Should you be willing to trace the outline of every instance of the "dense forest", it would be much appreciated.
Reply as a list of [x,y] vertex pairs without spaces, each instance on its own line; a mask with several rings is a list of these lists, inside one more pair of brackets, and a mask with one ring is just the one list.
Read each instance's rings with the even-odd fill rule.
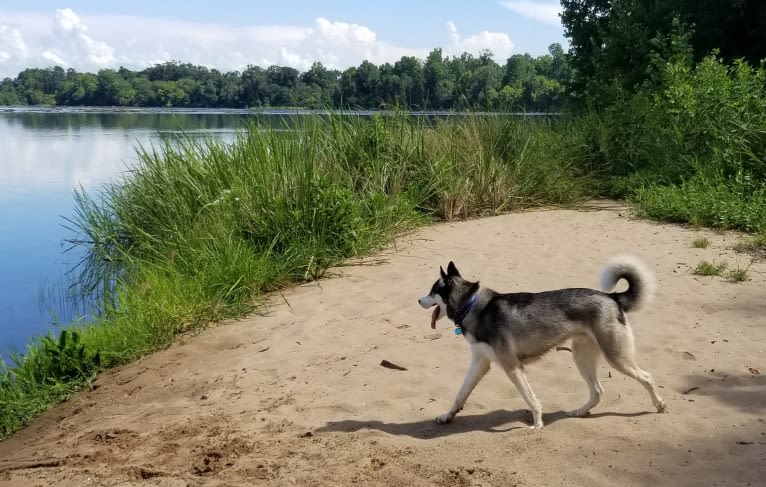
[[501,67],[487,50],[477,57],[467,53],[455,57],[444,56],[441,49],[434,49],[424,61],[415,57],[403,57],[393,64],[386,63],[379,66],[367,61],[343,71],[328,69],[317,61],[306,73],[284,66],[249,66],[241,72],[226,72],[181,62],[167,62],[140,71],[103,69],[96,74],[79,72],[59,67],[26,69],[14,79],[8,78],[0,82],[0,105],[125,106],[154,107],[218,107],[235,108],[298,107],[311,108],[344,107],[372,109],[403,107],[414,109],[491,109],[521,111],[552,111],[561,108],[563,87],[570,74],[565,53],[561,45],[552,43],[545,55],[533,57],[528,54],[511,56]]

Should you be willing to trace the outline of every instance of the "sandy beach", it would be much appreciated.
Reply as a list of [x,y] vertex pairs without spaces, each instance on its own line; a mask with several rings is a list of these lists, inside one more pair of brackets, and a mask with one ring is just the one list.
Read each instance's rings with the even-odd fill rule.
[[[379,256],[332,269],[328,278],[276,293],[263,313],[211,328],[137,362],[100,374],[91,390],[85,390],[47,412],[0,445],[0,486],[101,486],[294,485],[461,486],[648,485],[701,486],[763,485],[766,478],[766,263],[752,263],[749,282],[731,283],[719,277],[697,277],[690,271],[703,259],[745,269],[752,259],[732,250],[740,235],[637,220],[619,205],[600,203],[583,210],[544,210],[430,226],[398,240],[396,245]],[[451,425],[436,425],[434,418],[448,409],[469,365],[469,346],[444,319],[432,331],[429,312],[416,304],[438,276],[438,269],[453,259],[465,277],[502,292],[598,286],[598,273],[610,256],[630,252],[645,260],[657,277],[657,295],[652,303],[629,316],[636,336],[639,364],[653,375],[668,406],[667,414],[658,414],[642,386],[602,363],[598,372],[606,391],[602,402],[588,418],[568,418],[564,412],[583,405],[589,393],[567,350],[553,351],[527,368],[531,386],[544,406],[545,429],[529,431],[531,414],[504,373],[493,367]],[[692,248],[693,239],[707,236],[710,248]],[[384,360],[407,370],[380,366]]]

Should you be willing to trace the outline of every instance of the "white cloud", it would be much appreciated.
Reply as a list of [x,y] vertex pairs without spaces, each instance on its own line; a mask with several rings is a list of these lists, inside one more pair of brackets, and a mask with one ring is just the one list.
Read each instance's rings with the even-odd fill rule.
[[500,5],[514,12],[536,21],[556,26],[561,26],[561,21],[559,15],[562,10],[560,3],[545,3],[537,1],[529,1],[523,0],[521,1],[510,1],[500,2]]
[[491,32],[485,30],[466,38],[461,37],[454,22],[450,21],[447,24],[450,42],[446,52],[451,55],[459,55],[465,52],[475,54],[485,50],[491,51],[495,59],[502,63],[510,54],[513,49],[514,45],[510,38],[507,34]]
[[7,62],[13,60],[22,61],[27,59],[29,55],[28,49],[19,30],[9,25],[0,25],[0,62]]
[[96,40],[87,33],[88,29],[81,21],[78,15],[69,8],[57,9],[53,30],[53,39],[55,44],[44,52],[50,54],[46,59],[56,59],[65,62],[56,64],[75,65],[91,65],[102,67],[110,65],[114,60],[114,49],[104,42]]
[[99,15],[80,16],[68,8],[56,10],[55,15],[27,12],[4,11],[0,7],[0,77],[14,77],[24,68],[57,65],[93,72],[106,67],[115,68],[122,66],[136,70],[169,61],[178,61],[211,67],[224,71],[241,70],[250,65],[266,66],[276,64],[306,70],[317,60],[329,68],[340,69],[359,65],[364,59],[379,64],[398,61],[403,55],[425,58],[430,50],[441,44],[447,54],[457,55],[467,52],[478,55],[484,49],[490,49],[497,59],[503,61],[510,53],[514,46],[507,34],[484,31],[461,38],[455,23],[450,22],[444,40],[427,46],[401,45],[381,40],[373,29],[368,26],[319,17],[309,25],[262,25],[240,26],[133,16]]
[[45,50],[42,54],[43,59],[53,64],[62,66],[66,66],[67,62],[54,52]]

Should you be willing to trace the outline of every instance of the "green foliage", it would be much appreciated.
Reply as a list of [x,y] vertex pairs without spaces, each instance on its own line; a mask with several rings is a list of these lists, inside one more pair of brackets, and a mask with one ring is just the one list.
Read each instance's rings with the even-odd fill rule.
[[16,363],[17,367],[23,365],[24,361],[29,361],[35,364],[30,369],[34,374],[30,377],[38,383],[55,382],[82,382],[93,378],[100,367],[100,356],[98,352],[88,353],[84,344],[80,343],[80,332],[70,330],[62,330],[57,341],[50,334],[41,339],[39,348],[34,348],[21,361]]
[[94,352],[81,339],[82,333],[76,330],[62,330],[58,339],[48,335],[29,345],[27,355],[12,354],[13,369],[0,360],[0,438],[4,438],[54,403],[66,397],[79,387],[93,379],[101,366],[101,360],[98,352]]
[[728,265],[724,262],[719,263],[711,262],[705,260],[701,260],[698,264],[693,270],[693,274],[703,276],[722,276]]
[[434,49],[425,60],[406,55],[393,64],[386,63],[378,66],[366,60],[356,67],[351,67],[342,72],[327,69],[317,61],[303,74],[290,67],[270,66],[266,68],[249,66],[241,72],[222,73],[217,70],[184,63],[168,62],[135,72],[124,68],[100,70],[97,74],[75,72],[58,67],[43,69],[26,69],[14,80],[4,80],[0,86],[0,104],[133,106],[150,107],[227,107],[250,108],[274,107],[341,108],[368,108],[405,107],[410,110],[493,109],[520,111],[554,111],[562,107],[562,85],[571,74],[565,54],[559,44],[552,44],[547,55],[537,57],[514,55],[502,69],[486,50],[478,57],[466,53],[451,58],[443,55],[441,49]]
[[703,260],[692,270],[693,274],[703,276],[717,276],[724,277],[727,281],[735,283],[747,281],[749,278],[748,270],[750,265],[743,269],[738,266],[736,269],[731,269],[727,270],[728,265],[724,262],[716,263]]
[[663,220],[763,232],[766,223],[766,71],[738,61],[729,66],[711,55],[691,69],[680,63],[668,63],[658,75],[662,88],[646,89],[632,95],[624,93],[606,109],[585,116],[586,139],[599,169],[612,176],[603,190],[607,195],[629,198],[645,216]]
[[681,64],[688,67],[714,52],[719,52],[728,64],[742,58],[755,65],[766,57],[766,30],[762,28],[766,20],[766,6],[763,2],[730,0],[661,0],[648,2],[644,0],[562,0],[562,23],[571,42],[570,57],[573,74],[567,92],[578,107],[608,108],[624,92],[632,94],[648,86],[660,88],[657,77],[666,63]]
[[692,242],[692,247],[695,248],[699,248],[704,249],[709,247],[710,246],[710,242],[708,238],[704,237],[699,237]]
[[737,243],[735,247],[737,251],[749,253],[750,254],[757,258],[766,258],[766,231],[762,231],[759,233],[752,237],[744,239]]
[[736,268],[738,269],[733,269],[727,272],[725,276],[728,281],[736,283],[745,281],[749,280],[749,275],[746,269]]

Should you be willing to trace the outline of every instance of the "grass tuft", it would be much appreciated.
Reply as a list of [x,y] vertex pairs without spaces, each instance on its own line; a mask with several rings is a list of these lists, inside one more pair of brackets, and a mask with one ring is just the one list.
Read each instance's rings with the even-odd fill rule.
[[744,252],[749,254],[756,258],[762,259],[766,258],[766,232],[762,232],[754,236],[743,240],[736,244],[735,249],[740,252]]
[[703,276],[721,276],[727,268],[727,264],[724,262],[717,263],[706,261],[708,260],[701,260],[693,270],[693,274]]
[[705,249],[709,247],[710,246],[710,242],[708,238],[704,237],[699,237],[692,242],[692,247],[695,248],[700,248]]
[[743,282],[749,280],[749,275],[747,269],[743,269],[737,268],[738,269],[733,269],[727,272],[725,277],[728,281],[733,282]]

